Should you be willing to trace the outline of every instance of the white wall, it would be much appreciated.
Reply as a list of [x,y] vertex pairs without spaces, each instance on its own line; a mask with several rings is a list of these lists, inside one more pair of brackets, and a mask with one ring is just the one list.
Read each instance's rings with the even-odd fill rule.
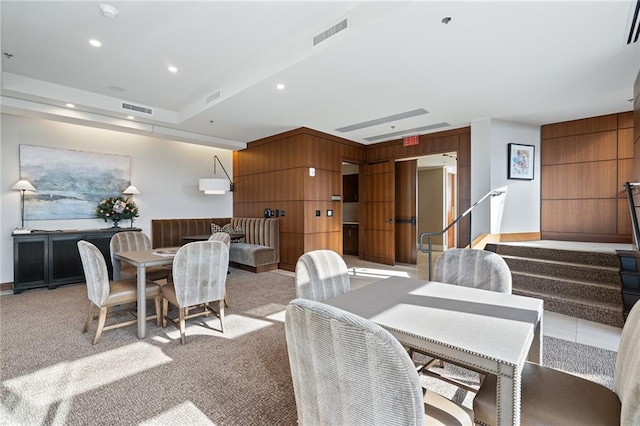
[[[216,154],[233,180],[232,151],[125,133],[33,118],[2,114],[1,119],[0,180],[1,196],[0,219],[0,283],[13,282],[13,241],[11,235],[13,229],[20,224],[20,192],[10,189],[19,179],[19,144],[25,144],[98,153],[125,155],[131,156],[131,182],[142,193],[133,197],[139,208],[140,215],[133,224],[150,235],[150,219],[169,218],[232,217],[233,195],[229,193],[222,195],[204,195],[198,188],[198,179],[213,176],[213,158]],[[24,226],[33,229],[86,229],[105,228],[113,225],[100,219],[79,220],[29,221]],[[119,226],[129,226],[129,221],[122,221]],[[217,170],[220,177],[223,171]]]
[[[506,195],[486,200],[472,212],[472,239],[484,233],[513,233],[540,232],[540,126],[494,119],[483,119],[471,123],[471,204],[475,202],[491,190],[506,190]],[[509,142],[535,146],[534,169],[534,180],[507,180],[507,152]]]

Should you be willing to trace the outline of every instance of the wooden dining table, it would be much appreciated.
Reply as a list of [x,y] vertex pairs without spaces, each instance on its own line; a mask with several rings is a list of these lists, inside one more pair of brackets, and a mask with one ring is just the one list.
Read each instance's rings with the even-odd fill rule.
[[[162,248],[147,250],[114,253],[113,257],[123,262],[129,263],[137,268],[137,316],[138,338],[143,339],[146,333],[146,302],[145,298],[146,276],[146,267],[171,265],[179,247],[172,247],[170,248]],[[120,262],[114,262],[113,276],[115,281],[120,279]]]
[[498,379],[497,390],[497,420],[499,425],[520,425],[520,400],[521,374],[525,361],[540,363],[542,359],[542,337],[543,301],[539,299],[441,283],[401,277],[391,277],[327,300],[326,303],[370,320],[386,329],[406,346],[478,372],[496,375]]

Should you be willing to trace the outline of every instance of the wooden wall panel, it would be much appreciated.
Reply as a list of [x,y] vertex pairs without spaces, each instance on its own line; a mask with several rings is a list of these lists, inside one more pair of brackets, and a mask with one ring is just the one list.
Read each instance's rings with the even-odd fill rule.
[[625,195],[622,184],[633,179],[633,157],[638,151],[632,142],[630,113],[620,113],[542,126],[541,159],[541,239],[566,239],[578,241],[631,242],[631,234],[627,225],[628,208],[622,209]]
[[634,127],[634,115],[633,111],[628,111],[630,112],[626,112],[618,114],[618,129],[623,129],[628,128],[633,129]]
[[623,199],[618,199],[618,206],[617,215],[618,213],[617,222],[617,234],[624,235],[632,235],[632,231],[631,218],[630,214],[629,207],[626,197]]
[[280,263],[279,265],[280,269],[291,271],[295,271],[295,266],[298,259],[304,252],[304,243],[305,235],[302,233],[289,233],[280,231]]
[[545,226],[545,231],[550,232],[600,234],[617,234],[617,199],[588,199],[586,200],[543,200],[541,204],[542,209],[541,214],[541,219]]
[[616,171],[617,160],[580,163],[557,165],[541,166],[541,190],[544,199],[575,199],[598,198],[615,198],[617,194],[617,175]]
[[304,200],[304,174],[308,172],[306,168],[293,168],[289,169],[258,173],[251,175],[247,175],[235,178],[234,203],[261,201],[282,200]]
[[304,252],[313,251],[311,250],[327,249],[332,250],[341,255],[343,254],[342,230],[338,232],[325,232],[305,235],[304,242]]
[[316,168],[315,177],[309,176],[308,169],[305,168],[301,181],[304,186],[304,200],[316,200],[331,201],[331,195],[338,195],[342,194],[342,177],[341,172]]
[[[307,235],[312,233],[329,232],[342,232],[342,206],[340,201],[320,201],[312,200],[304,202],[304,234]],[[333,210],[333,216],[331,217],[327,216],[327,210]],[[320,217],[316,216],[316,211],[320,210]]]

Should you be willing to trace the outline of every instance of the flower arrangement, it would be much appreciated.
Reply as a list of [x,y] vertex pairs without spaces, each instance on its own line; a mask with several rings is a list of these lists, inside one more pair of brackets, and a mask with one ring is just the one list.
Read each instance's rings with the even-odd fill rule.
[[121,196],[116,197],[109,197],[99,203],[96,209],[96,213],[98,217],[104,219],[105,223],[109,220],[113,221],[114,227],[118,227],[118,222],[123,219],[130,219],[133,225],[133,219],[139,216],[139,211],[137,206],[132,200],[126,200]]

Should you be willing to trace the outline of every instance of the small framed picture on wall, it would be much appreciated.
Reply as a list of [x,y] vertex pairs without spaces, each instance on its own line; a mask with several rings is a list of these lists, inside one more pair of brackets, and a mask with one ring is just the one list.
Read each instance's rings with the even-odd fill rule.
[[508,179],[530,180],[534,180],[534,151],[535,147],[531,145],[526,145],[511,143],[508,146]]

